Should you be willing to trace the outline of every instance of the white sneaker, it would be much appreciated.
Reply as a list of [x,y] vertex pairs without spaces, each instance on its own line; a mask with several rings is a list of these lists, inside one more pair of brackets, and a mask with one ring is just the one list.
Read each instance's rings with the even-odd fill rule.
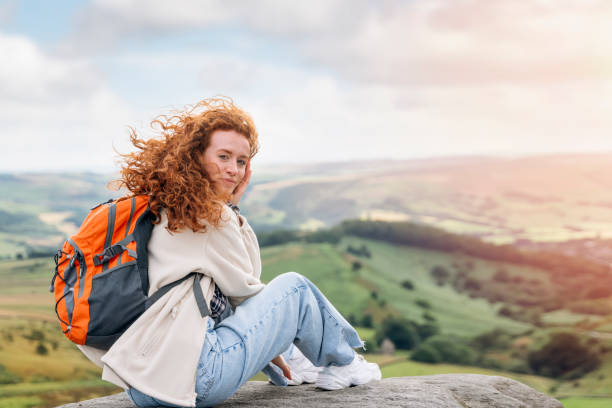
[[294,347],[291,357],[287,362],[291,370],[292,380],[288,380],[288,385],[299,385],[303,383],[315,383],[319,374],[323,367],[316,367],[307,359],[297,347]]
[[319,375],[316,381],[316,387],[328,390],[337,390],[348,387],[352,385],[362,385],[374,380],[380,380],[382,376],[378,364],[374,363],[368,363],[360,354],[355,354],[355,357],[351,363],[345,366],[329,366],[324,368]]

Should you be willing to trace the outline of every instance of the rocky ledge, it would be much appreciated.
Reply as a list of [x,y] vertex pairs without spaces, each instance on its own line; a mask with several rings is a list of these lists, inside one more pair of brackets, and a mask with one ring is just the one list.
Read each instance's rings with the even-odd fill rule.
[[[250,382],[245,385],[230,399],[220,406],[225,407],[251,406],[259,408],[268,407],[272,408],[287,407],[319,406],[332,407],[366,407],[455,408],[550,408],[564,407],[560,402],[521,383],[505,377],[470,374],[447,374],[443,375],[389,378],[362,386],[335,391],[324,391],[309,385],[281,388],[262,382]],[[134,406],[126,393],[120,393],[115,395],[64,405],[65,408],[130,408]]]

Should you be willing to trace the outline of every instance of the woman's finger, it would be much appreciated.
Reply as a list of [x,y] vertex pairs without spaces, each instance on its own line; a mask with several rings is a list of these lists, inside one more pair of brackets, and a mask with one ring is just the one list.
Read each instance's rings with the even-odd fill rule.
[[239,202],[242,196],[245,192],[247,188],[250,181],[251,174],[250,165],[250,161],[248,161],[246,166],[245,173],[244,177],[236,187],[233,192],[231,200],[234,205],[238,205]]
[[239,188],[242,189],[246,190],[246,188],[250,180],[251,173],[250,166],[250,161],[248,161],[246,165],[245,172],[245,174],[239,184]]
[[290,367],[288,366],[284,359],[280,354],[279,356],[275,357],[271,362],[277,366],[282,370],[284,376],[289,379],[292,380]]

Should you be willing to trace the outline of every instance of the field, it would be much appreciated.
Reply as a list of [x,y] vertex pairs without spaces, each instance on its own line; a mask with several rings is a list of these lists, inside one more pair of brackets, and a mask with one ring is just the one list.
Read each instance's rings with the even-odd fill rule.
[[0,386],[0,407],[51,407],[70,402],[118,392],[118,388],[100,379],[101,370],[86,359],[63,335],[59,329],[53,307],[53,296],[48,290],[50,279],[52,275],[52,260],[37,259],[19,261],[0,261],[0,278],[4,283],[0,288],[0,360],[2,368],[0,375],[4,380]]
[[[518,240],[534,242],[560,242],[576,239],[612,238],[612,162],[610,154],[552,155],[516,158],[473,157],[394,161],[377,161],[277,166],[258,168],[241,205],[253,226],[259,231],[282,228],[307,230],[322,227],[330,227],[348,218],[367,218],[387,220],[407,220],[431,225],[450,232],[474,235],[494,243],[510,243]],[[56,245],[67,232],[76,227],[90,207],[120,193],[106,190],[105,185],[116,175],[76,174],[0,174],[0,257],[26,253],[31,249]],[[612,255],[612,248],[604,251],[609,262]]]
[[[428,272],[437,265],[449,268],[470,263],[476,275],[488,275],[501,265],[460,255],[398,246],[346,236],[338,245],[294,243],[262,249],[263,280],[268,281],[278,274],[292,270],[302,273],[316,283],[345,316],[361,317],[368,311],[376,320],[389,313],[402,315],[421,321],[423,311],[416,305],[416,301],[426,299],[443,332],[468,338],[495,327],[518,333],[534,328],[530,325],[500,316],[496,313],[499,306],[458,293],[447,286],[437,286]],[[0,262],[0,278],[4,283],[0,288],[0,360],[3,367],[0,378],[14,380],[0,384],[0,407],[46,407],[118,392],[118,388],[100,380],[100,369],[87,360],[59,331],[53,307],[53,299],[47,288],[52,272],[52,261],[42,258]],[[597,407],[602,403],[612,403],[612,361],[608,361],[599,369],[578,380],[564,382],[542,377],[481,368],[446,364],[430,365],[409,360],[407,352],[399,351],[393,356],[370,354],[368,358],[381,364],[384,377],[454,373],[479,373],[512,377],[550,395],[558,396],[569,407]],[[367,245],[372,254],[371,258],[355,257],[344,250],[349,245]],[[511,273],[538,276],[538,270],[510,265],[504,265]],[[556,315],[556,323],[573,327],[572,315]],[[372,342],[375,329],[358,328],[366,343]],[[414,286],[413,290],[404,289],[400,282],[410,279]],[[357,259],[362,265],[357,271],[353,266]],[[265,379],[259,373],[256,379]]]
[[610,238],[612,231],[610,219],[612,196],[611,160],[609,155],[549,155],[518,158],[475,157],[403,161],[366,166],[370,163],[353,163],[314,166],[301,169],[302,175],[293,174],[281,183],[276,179],[264,180],[253,186],[245,201],[251,221],[259,225],[296,228],[317,222],[330,227],[347,218],[373,218],[385,220],[409,220],[438,227],[451,232],[479,236],[491,242],[508,243],[517,240],[548,241],[562,241],[585,238]]
[[[376,307],[383,299],[386,303],[385,308],[394,310],[406,317],[421,320],[422,310],[414,305],[418,299],[426,299],[432,306],[431,312],[439,320],[444,332],[464,336],[472,336],[495,327],[500,327],[512,332],[519,332],[529,329],[529,325],[498,316],[495,311],[497,307],[481,299],[472,299],[464,294],[460,294],[448,287],[438,287],[428,274],[433,265],[440,265],[450,268],[453,262],[471,260],[480,268],[480,261],[433,251],[411,248],[398,248],[388,244],[354,238],[350,238],[342,241],[337,248],[330,245],[310,245],[292,244],[267,249],[262,253],[263,269],[263,280],[268,280],[282,272],[293,271],[301,273],[316,283],[329,298],[334,300],[334,304],[345,316],[354,315],[362,315],[366,310],[374,314],[383,312],[380,307]],[[351,244],[358,246],[365,242],[375,255],[370,259],[361,260],[366,266],[357,272],[351,270],[350,257],[338,249]],[[414,283],[415,289],[411,291],[402,288],[401,282],[409,278]],[[371,292],[376,292],[377,300],[373,301]]]
[[[394,312],[416,320],[422,320],[422,309],[414,305],[417,300],[426,299],[432,306],[430,310],[441,326],[442,332],[465,337],[471,337],[495,327],[517,333],[532,331],[532,347],[541,346],[549,333],[561,330],[575,330],[575,324],[589,318],[594,322],[607,320],[607,318],[582,315],[563,310],[545,316],[554,323],[551,327],[538,328],[529,324],[501,317],[496,313],[502,304],[493,304],[455,291],[447,285],[441,287],[431,278],[430,271],[435,265],[450,269],[469,264],[472,276],[488,278],[502,267],[510,276],[546,281],[548,274],[535,268],[487,261],[462,255],[400,246],[352,237],[344,237],[338,245],[322,244],[290,244],[263,249],[263,280],[270,280],[279,273],[290,271],[300,272],[317,284],[345,316]],[[368,355],[369,360],[380,362],[384,377],[442,374],[447,373],[475,373],[506,376],[522,382],[540,391],[559,398],[566,405],[571,407],[592,408],[612,405],[612,362],[609,355],[600,368],[578,380],[568,381],[498,370],[447,364],[425,364],[407,360],[407,354],[400,351],[394,356]],[[345,248],[350,245],[357,248],[365,244],[372,253],[371,258],[356,257],[346,253]],[[359,328],[360,336],[368,342],[375,334],[372,329]],[[607,338],[609,332],[603,324],[599,324],[597,333]],[[414,286],[413,290],[405,290],[400,283],[409,279]],[[357,272],[351,266],[356,260],[363,265]],[[376,306],[384,299],[386,311]],[[377,292],[377,300],[373,301],[371,292]]]

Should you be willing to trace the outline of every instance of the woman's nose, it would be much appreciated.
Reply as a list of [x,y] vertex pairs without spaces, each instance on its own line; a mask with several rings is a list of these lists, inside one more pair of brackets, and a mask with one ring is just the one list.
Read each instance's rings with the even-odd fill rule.
[[235,175],[237,172],[237,164],[232,162],[231,162],[227,164],[225,169],[228,174]]

